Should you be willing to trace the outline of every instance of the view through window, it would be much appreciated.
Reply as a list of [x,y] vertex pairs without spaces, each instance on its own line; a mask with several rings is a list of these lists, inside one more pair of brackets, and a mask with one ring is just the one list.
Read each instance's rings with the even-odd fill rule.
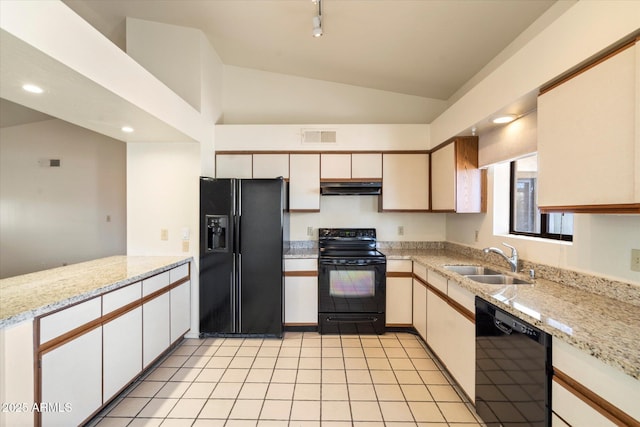
[[532,155],[511,162],[511,190],[510,233],[515,234],[561,240],[572,241],[573,235],[573,214],[558,213],[544,214],[540,213],[537,203],[537,155]]

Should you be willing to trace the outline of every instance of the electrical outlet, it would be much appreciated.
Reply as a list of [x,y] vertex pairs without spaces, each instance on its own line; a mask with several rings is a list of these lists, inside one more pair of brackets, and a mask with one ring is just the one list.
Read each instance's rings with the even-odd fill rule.
[[475,242],[477,243],[479,240],[479,230],[475,230],[474,239]]
[[308,226],[307,229],[307,236],[313,236],[313,228],[312,226]]
[[168,240],[168,230],[166,229],[161,229],[160,232],[160,239],[164,241]]
[[640,249],[632,249],[631,252],[631,270],[640,272]]
[[182,243],[182,251],[185,252],[189,252],[189,241],[187,240],[183,240]]
[[111,215],[107,215],[106,218],[106,222],[111,222]]
[[404,226],[398,226],[398,230],[397,231],[400,236],[404,235]]

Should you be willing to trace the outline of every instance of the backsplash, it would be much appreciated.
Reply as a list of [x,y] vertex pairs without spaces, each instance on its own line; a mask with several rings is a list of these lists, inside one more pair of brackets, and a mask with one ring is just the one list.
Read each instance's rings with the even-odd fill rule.
[[[577,287],[589,292],[640,306],[640,286],[630,283],[605,278],[593,275],[532,262],[520,258],[519,263],[520,272],[528,274],[529,270],[534,269],[536,278],[541,278],[565,285]],[[444,242],[444,249],[471,258],[476,259],[480,262],[508,268],[508,266],[503,258],[496,254],[492,253],[485,254],[482,249],[478,249],[450,242]]]
[[382,249],[403,250],[441,250],[445,249],[445,242],[437,241],[432,242],[412,241],[378,241],[377,244],[378,248]]

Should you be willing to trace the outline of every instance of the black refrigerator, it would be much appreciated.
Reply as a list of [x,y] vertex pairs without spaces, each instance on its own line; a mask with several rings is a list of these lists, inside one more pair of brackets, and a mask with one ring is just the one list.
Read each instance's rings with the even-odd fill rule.
[[200,177],[200,271],[199,280],[200,336],[253,335],[283,337],[283,250],[284,182],[283,178],[271,179],[217,179]]

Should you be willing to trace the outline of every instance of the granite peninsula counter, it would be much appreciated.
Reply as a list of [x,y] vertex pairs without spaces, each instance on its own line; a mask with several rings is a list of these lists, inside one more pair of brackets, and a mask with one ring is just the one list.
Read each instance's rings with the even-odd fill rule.
[[47,313],[137,281],[143,278],[166,271],[185,263],[192,261],[192,257],[170,256],[113,256],[0,280],[0,329]]
[[[105,406],[141,374],[179,342],[191,328],[191,257],[177,256],[114,256],[1,280],[0,285],[0,357],[4,360],[0,365],[0,376],[3,382],[0,399],[9,408],[0,412],[0,425],[82,425]],[[62,401],[70,410],[61,411],[27,410],[35,405]]]

